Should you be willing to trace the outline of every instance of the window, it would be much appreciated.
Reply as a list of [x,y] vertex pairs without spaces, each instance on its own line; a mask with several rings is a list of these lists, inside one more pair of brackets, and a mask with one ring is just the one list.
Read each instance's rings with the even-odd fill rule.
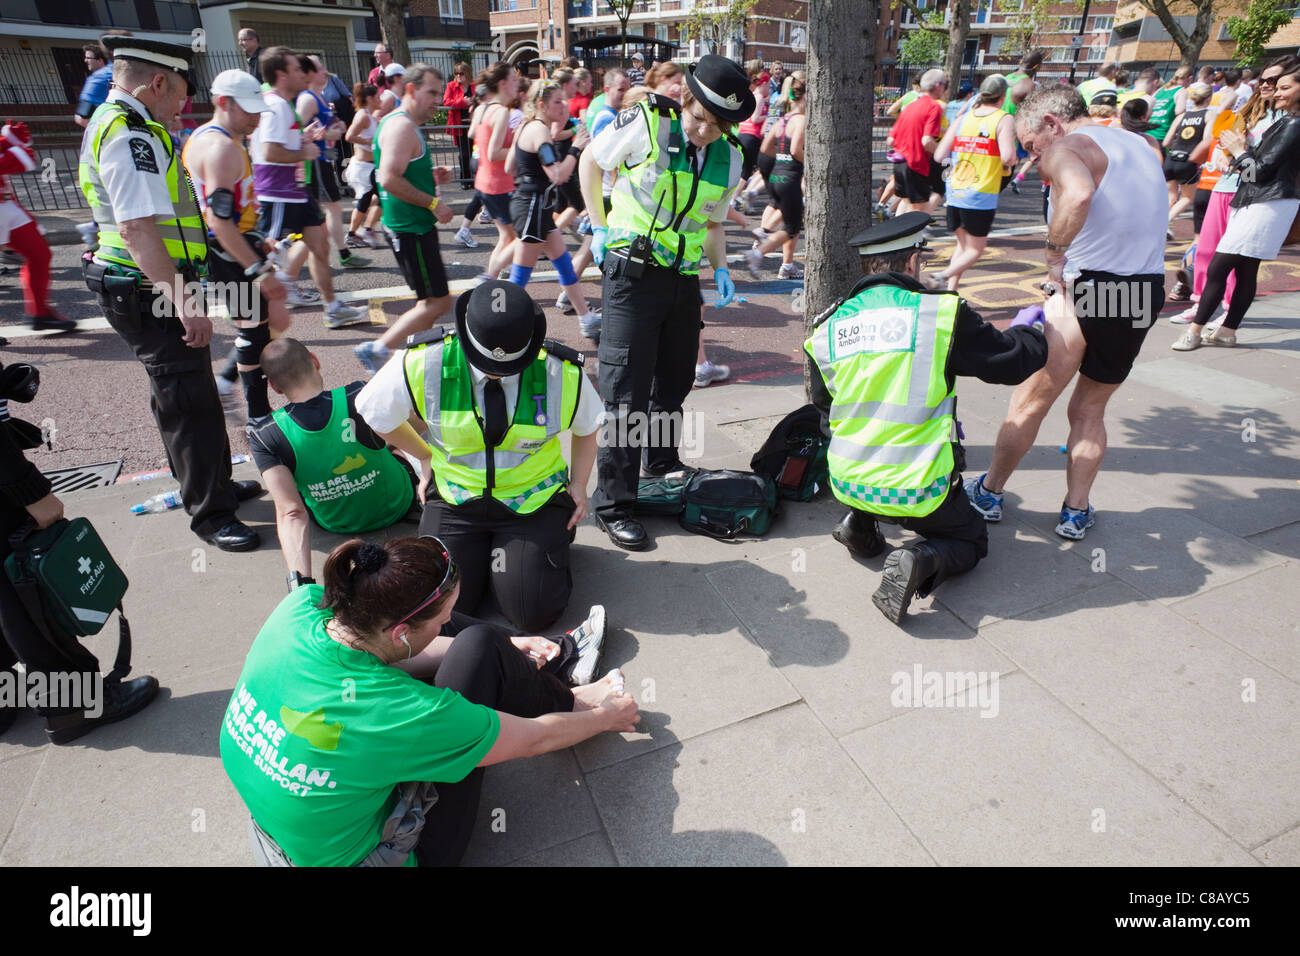
[[660,40],[664,41],[668,41],[668,26],[665,24],[659,23],[655,25],[655,37]]
[[1092,19],[1092,31],[1109,33],[1113,28],[1114,16],[1094,16]]
[[1076,17],[1060,17],[1058,23],[1058,31],[1064,33],[1078,33],[1082,25],[1082,17],[1074,16]]
[[778,45],[784,45],[787,43],[788,35],[788,23],[785,21],[779,21],[778,26],[778,36],[777,41]]
[[440,16],[443,21],[458,22],[463,22],[463,4],[462,0],[439,0],[439,6]]

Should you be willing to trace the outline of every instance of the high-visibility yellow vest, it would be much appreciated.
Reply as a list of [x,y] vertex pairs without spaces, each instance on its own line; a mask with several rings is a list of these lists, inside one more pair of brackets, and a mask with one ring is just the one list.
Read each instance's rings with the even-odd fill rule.
[[851,293],[815,329],[803,346],[818,366],[832,400],[829,417],[833,436],[827,452],[832,491],[842,503],[878,515],[920,517],[935,511],[949,492],[954,470],[953,452],[955,391],[947,385],[946,368],[960,299],[954,294],[921,294],[893,285],[876,283]]
[[[699,272],[709,218],[742,174],[742,153],[724,138],[707,145],[702,169],[686,157],[688,142],[682,130],[678,111],[653,107],[649,97],[629,109],[639,109],[649,129],[652,148],[646,159],[634,167],[621,167],[612,192],[612,209],[608,218],[607,249],[615,249],[629,245],[637,235],[649,235],[655,261],[688,276]],[[625,123],[626,110],[615,122]]]
[[460,504],[488,494],[521,515],[535,512],[568,483],[568,470],[561,451],[559,434],[570,427],[577,410],[582,374],[581,367],[540,350],[538,358],[520,373],[519,392],[513,419],[499,446],[489,452],[474,405],[472,374],[456,335],[449,334],[440,341],[407,349],[404,358],[405,377],[417,411],[428,425],[434,477],[441,498],[451,504]]
[[99,171],[100,155],[105,144],[114,138],[142,132],[162,143],[168,159],[166,174],[169,193],[175,214],[173,218],[155,222],[168,254],[178,265],[188,263],[201,274],[207,255],[206,227],[191,185],[168,132],[161,124],[146,119],[121,101],[109,101],[99,106],[88,123],[79,159],[79,183],[99,230],[99,248],[94,255],[98,261],[120,265],[135,271],[141,271],[126,246]]

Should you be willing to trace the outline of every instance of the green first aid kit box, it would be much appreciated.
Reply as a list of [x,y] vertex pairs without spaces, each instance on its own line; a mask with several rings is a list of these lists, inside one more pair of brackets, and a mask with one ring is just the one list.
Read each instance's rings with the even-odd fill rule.
[[98,633],[117,608],[128,587],[127,579],[89,521],[80,517],[69,520],[61,520],[45,529],[33,532],[15,546],[14,552],[5,561],[5,571],[15,584],[34,581],[39,589],[43,606],[50,623],[58,626],[67,633],[84,636]]

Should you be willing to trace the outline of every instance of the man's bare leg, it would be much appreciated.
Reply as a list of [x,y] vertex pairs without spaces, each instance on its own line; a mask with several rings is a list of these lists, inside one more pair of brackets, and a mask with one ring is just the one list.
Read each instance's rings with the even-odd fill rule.
[[1072,305],[1064,303],[1071,293],[1067,292],[1054,295],[1045,306],[1047,320],[1044,330],[1049,350],[1046,366],[1014,389],[1007,416],[1000,429],[988,470],[983,482],[984,489],[1001,494],[1007,481],[1036,439],[1042,420],[1078,370],[1083,356],[1085,345]]
[[[400,347],[408,336],[431,329],[439,317],[448,312],[452,300],[450,295],[438,298],[428,298],[420,300],[410,309],[401,315],[376,341],[376,346],[382,346],[384,350],[390,350]],[[381,356],[387,352],[380,351]]]
[[1107,436],[1104,420],[1104,414],[1109,399],[1118,388],[1119,384],[1104,384],[1080,374],[1068,407],[1070,429],[1067,447],[1068,457],[1066,506],[1078,510],[1084,510],[1088,507],[1090,490],[1100,469],[1107,447]]

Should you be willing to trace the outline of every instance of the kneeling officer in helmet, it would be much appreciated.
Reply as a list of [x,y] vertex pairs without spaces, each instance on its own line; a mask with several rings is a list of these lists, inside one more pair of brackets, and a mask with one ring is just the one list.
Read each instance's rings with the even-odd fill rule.
[[900,624],[914,595],[926,596],[947,578],[971,570],[987,553],[987,529],[962,488],[963,453],[957,435],[955,376],[970,375],[992,384],[1017,385],[1045,364],[1048,352],[1042,307],[1023,310],[1005,333],[995,329],[954,293],[928,290],[919,280],[924,228],[932,221],[928,215],[914,211],[867,230],[849,241],[860,253],[864,277],[847,296],[820,317],[804,347],[819,372],[812,383],[816,404],[828,413],[832,435],[828,456],[832,493],[851,509],[832,534],[857,557],[877,556],[887,545],[877,526],[880,520],[919,533],[924,541],[889,553],[873,602],[890,621]]
[[[419,495],[426,505],[420,531],[441,538],[462,570],[457,611],[473,615],[490,585],[501,611],[521,633],[539,633],[563,613],[572,589],[568,555],[576,526],[587,514],[586,488],[595,459],[603,406],[594,386],[582,372],[583,355],[545,338],[547,320],[523,287],[494,279],[459,297],[454,331],[440,327],[410,337],[357,396],[356,409],[378,435],[420,462]],[[561,453],[560,434],[572,431],[572,475]],[[428,432],[428,445],[408,420],[413,411]]]

